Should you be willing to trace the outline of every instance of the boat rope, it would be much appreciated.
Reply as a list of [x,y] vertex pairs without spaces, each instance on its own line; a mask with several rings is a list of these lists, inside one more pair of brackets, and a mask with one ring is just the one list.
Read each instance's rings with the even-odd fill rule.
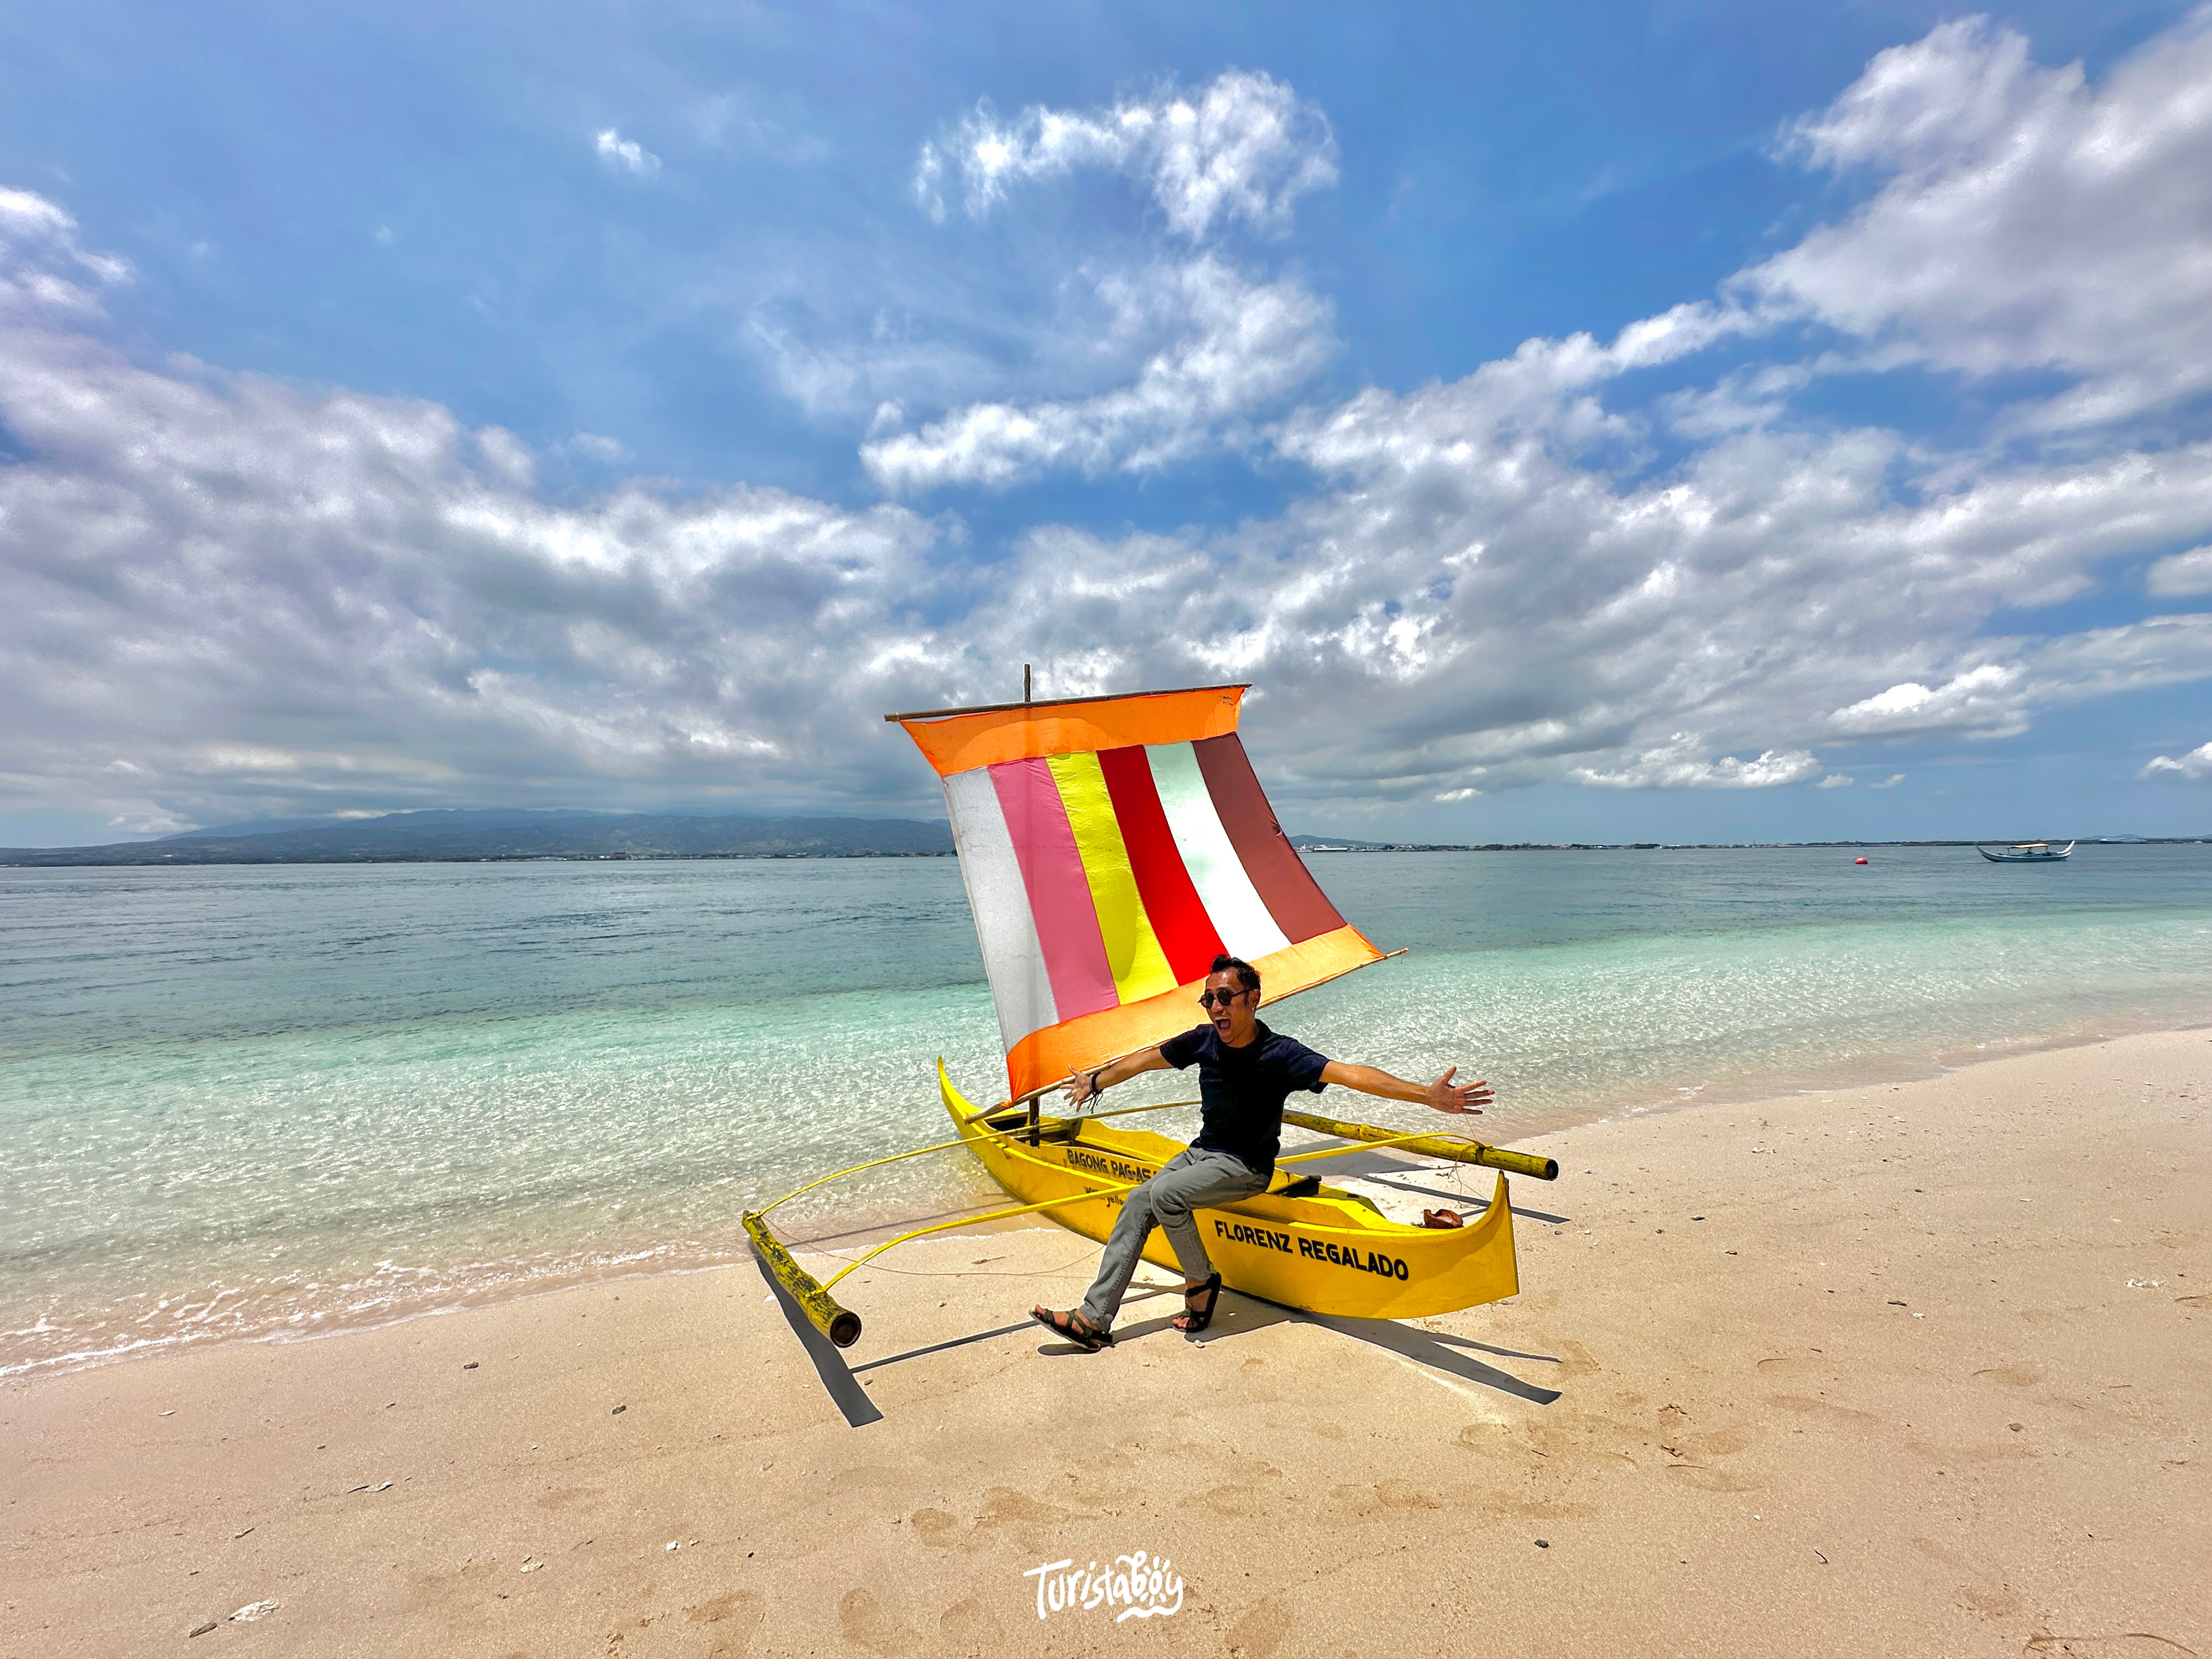
[[850,1261],[840,1272],[821,1284],[825,1293],[860,1266],[901,1243],[936,1233],[1060,1207],[1064,1206],[1134,1190],[1139,1183],[1132,1182],[1103,1186],[1042,1202],[1002,1209],[975,1217],[957,1218],[929,1225],[896,1237]]
[[910,1150],[837,1170],[804,1185],[762,1206],[755,1213],[763,1215],[787,1202],[816,1188],[846,1176],[930,1152],[967,1144],[965,1137]]
[[[1083,1254],[1065,1263],[1048,1267],[980,1273],[973,1265],[966,1268],[911,1269],[874,1264],[874,1272],[898,1276],[931,1278],[1001,1278],[1028,1279],[1058,1276],[1096,1258],[1097,1248],[1094,1244]],[[852,1259],[835,1251],[817,1249],[810,1252],[841,1263]]]

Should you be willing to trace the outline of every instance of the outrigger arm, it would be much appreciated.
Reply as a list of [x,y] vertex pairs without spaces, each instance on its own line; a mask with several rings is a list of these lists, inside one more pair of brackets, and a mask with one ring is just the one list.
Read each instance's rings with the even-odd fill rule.
[[1406,1134],[1377,1127],[1337,1120],[1285,1109],[1282,1121],[1304,1128],[1371,1145],[1388,1141],[1413,1154],[1482,1166],[1548,1181],[1556,1180],[1559,1170],[1556,1160],[1515,1152],[1468,1139]]

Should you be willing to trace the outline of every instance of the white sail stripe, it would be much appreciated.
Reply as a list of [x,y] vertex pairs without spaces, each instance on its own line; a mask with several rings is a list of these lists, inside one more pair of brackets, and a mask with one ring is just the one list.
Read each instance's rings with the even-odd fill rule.
[[1218,936],[1231,953],[1250,962],[1290,945],[1255,887],[1219,819],[1191,743],[1147,745],[1146,752],[1170,829],[1188,872]]
[[988,768],[980,767],[945,778],[944,783],[956,848],[1006,1050],[1033,1032],[1058,1023],[1059,1017],[1022,872]]

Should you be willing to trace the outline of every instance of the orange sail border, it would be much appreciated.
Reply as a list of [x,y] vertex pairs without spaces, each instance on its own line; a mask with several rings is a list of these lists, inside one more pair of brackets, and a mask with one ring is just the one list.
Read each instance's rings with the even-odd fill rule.
[[901,725],[941,777],[1012,760],[1200,740],[1236,732],[1246,684],[964,709],[884,716],[886,721]]

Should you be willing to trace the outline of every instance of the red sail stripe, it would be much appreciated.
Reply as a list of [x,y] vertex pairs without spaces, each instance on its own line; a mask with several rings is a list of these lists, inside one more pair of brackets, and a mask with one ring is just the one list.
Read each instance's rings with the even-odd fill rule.
[[1255,890],[1286,938],[1295,945],[1346,925],[1280,830],[1237,736],[1229,734],[1195,741],[1193,747],[1219,820]]
[[1147,916],[1179,985],[1203,977],[1224,947],[1182,860],[1164,812],[1144,748],[1130,746],[1098,751],[1097,757]]

